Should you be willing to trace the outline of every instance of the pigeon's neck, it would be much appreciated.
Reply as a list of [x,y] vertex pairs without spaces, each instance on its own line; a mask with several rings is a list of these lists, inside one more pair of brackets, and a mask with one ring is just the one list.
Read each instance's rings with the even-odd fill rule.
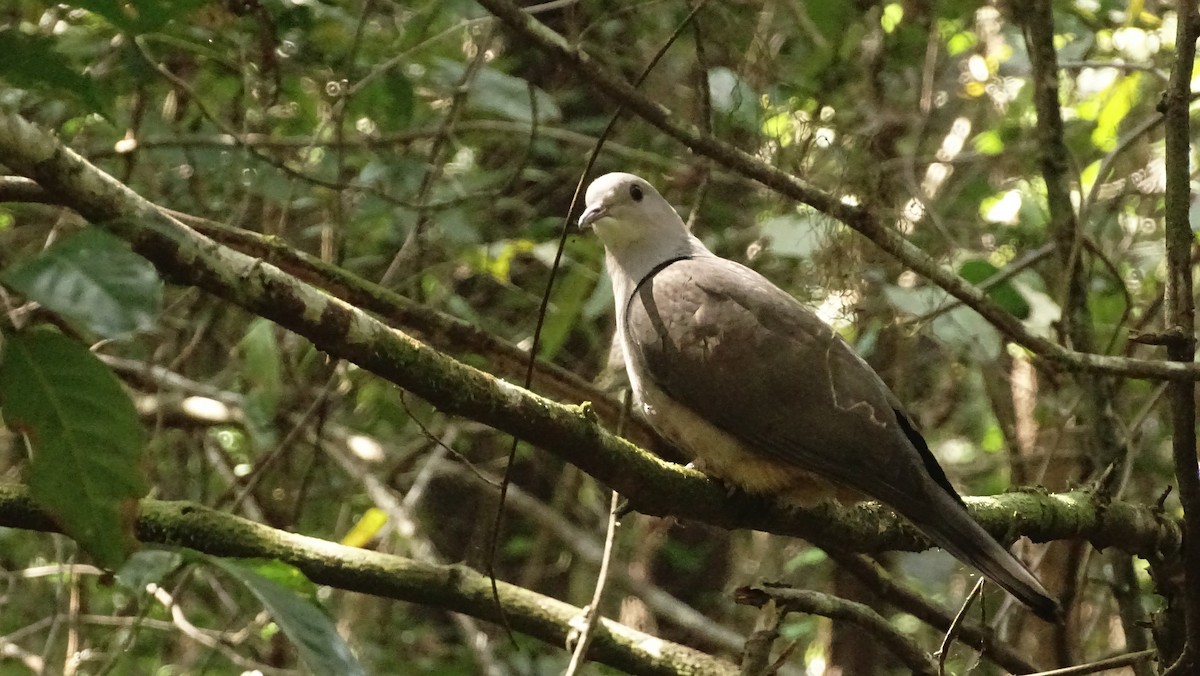
[[623,316],[625,306],[638,284],[665,262],[681,258],[713,255],[697,237],[687,234],[669,247],[634,246],[619,248],[606,248],[606,267],[612,280],[618,318]]

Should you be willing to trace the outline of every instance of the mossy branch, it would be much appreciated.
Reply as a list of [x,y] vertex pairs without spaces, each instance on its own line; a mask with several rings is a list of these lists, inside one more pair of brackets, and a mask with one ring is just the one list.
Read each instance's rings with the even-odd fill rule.
[[[142,499],[136,533],[142,542],[185,547],[216,556],[280,560],[301,570],[312,581],[330,587],[437,607],[496,622],[499,616],[487,577],[463,565],[435,565],[393,555],[355,548],[279,530],[190,502],[172,502]],[[637,631],[615,622],[602,619],[596,626],[588,657],[633,674],[734,674],[737,670],[729,663],[696,650]],[[564,646],[574,618],[583,613],[581,609],[515,585],[499,582],[500,599],[511,627],[551,645]],[[45,531],[58,531],[49,516],[35,505],[24,487],[0,483],[0,526]]]

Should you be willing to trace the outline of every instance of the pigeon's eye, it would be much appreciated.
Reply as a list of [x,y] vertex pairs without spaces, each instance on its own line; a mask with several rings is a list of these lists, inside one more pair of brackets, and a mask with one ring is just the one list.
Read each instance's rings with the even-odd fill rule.
[[635,183],[630,186],[630,195],[634,202],[640,202],[643,198],[643,191],[641,187]]

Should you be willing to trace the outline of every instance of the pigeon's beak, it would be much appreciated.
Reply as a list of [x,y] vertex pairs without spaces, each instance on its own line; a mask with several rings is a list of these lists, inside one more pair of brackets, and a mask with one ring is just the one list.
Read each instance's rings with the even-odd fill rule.
[[591,226],[598,220],[607,216],[607,210],[602,203],[587,208],[578,221],[578,228],[582,230]]

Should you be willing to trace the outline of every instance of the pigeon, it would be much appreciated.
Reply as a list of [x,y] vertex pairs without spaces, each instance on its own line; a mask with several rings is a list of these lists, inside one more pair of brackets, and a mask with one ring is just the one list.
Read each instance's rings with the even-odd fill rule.
[[696,467],[735,488],[806,507],[830,499],[845,503],[874,499],[894,509],[938,545],[1006,590],[1046,621],[1058,621],[1062,609],[1033,574],[973,519],[919,432],[882,379],[839,335],[793,297],[747,266],[715,255],[689,231],[675,210],[646,180],[628,173],[609,173],[591,182],[579,226],[592,229],[603,244],[616,305],[616,339],[622,351],[637,409],[658,432],[692,458]]

